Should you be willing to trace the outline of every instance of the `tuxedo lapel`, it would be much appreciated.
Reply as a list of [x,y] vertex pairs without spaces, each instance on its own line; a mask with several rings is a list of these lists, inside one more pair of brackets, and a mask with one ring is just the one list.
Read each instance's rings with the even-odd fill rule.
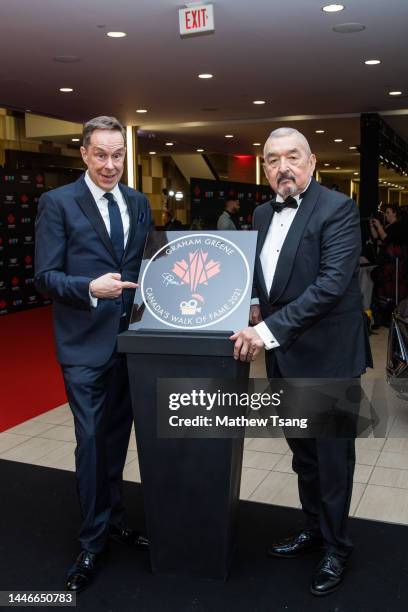
[[269,228],[274,212],[270,202],[268,202],[269,206],[265,207],[265,211],[263,217],[257,225],[259,225],[258,232],[258,236],[256,253],[259,258],[259,256],[263,247]]
[[255,263],[257,274],[258,280],[260,284],[260,288],[267,297],[268,295],[267,288],[266,288],[262,266],[260,259],[260,255],[269,229],[272,219],[274,213],[273,209],[271,205],[265,206],[264,213],[259,221],[257,221],[257,227],[253,227],[258,231],[258,238],[257,243]]
[[278,301],[285,289],[290,277],[298,248],[308,221],[315,207],[319,197],[319,184],[313,179],[301,202],[299,208],[291,225],[283,245],[278,261],[269,296],[269,300],[272,304]]
[[82,177],[78,180],[78,191],[75,199],[82,211],[86,216],[94,229],[114,260],[117,261],[116,255],[109,235],[102,217],[91,193]]

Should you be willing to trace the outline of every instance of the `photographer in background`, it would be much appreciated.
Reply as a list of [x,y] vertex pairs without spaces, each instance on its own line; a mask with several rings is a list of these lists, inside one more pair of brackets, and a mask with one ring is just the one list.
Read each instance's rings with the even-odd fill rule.
[[384,217],[385,221],[384,225],[376,218],[370,219],[370,232],[377,245],[377,268],[371,273],[374,284],[373,311],[375,327],[382,325],[388,326],[392,311],[399,301],[408,296],[407,259],[407,238],[405,234],[401,211],[398,205],[390,204],[385,207]]
[[390,204],[385,207],[384,218],[385,222],[383,226],[380,220],[376,218],[370,219],[370,231],[373,238],[382,242],[393,243],[406,243],[406,237],[404,236],[401,210],[398,205]]

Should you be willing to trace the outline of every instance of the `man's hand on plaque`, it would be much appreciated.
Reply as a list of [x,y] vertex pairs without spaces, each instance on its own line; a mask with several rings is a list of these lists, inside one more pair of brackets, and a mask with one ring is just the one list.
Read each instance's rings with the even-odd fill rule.
[[249,320],[250,324],[254,326],[262,321],[261,309],[259,305],[255,304],[250,306],[250,311]]
[[234,359],[249,362],[254,361],[264,346],[264,342],[253,327],[247,327],[231,336],[230,340],[234,341]]

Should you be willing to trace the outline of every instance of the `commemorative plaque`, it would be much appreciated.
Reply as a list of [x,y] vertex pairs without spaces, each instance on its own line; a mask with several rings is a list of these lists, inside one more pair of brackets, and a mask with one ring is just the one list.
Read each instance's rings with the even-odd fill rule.
[[201,330],[236,331],[247,325],[251,293],[253,264],[256,246],[256,232],[182,232],[178,231],[160,232],[153,231],[148,238],[139,278],[129,330],[156,329],[178,331],[197,331]]
[[216,439],[165,438],[160,435],[159,426],[162,407],[158,399],[159,381],[171,378],[178,389],[178,380],[212,379],[221,378],[235,385],[244,385],[249,376],[249,364],[234,359],[231,334],[248,325],[257,233],[249,231],[200,232],[182,231],[153,231],[146,242],[129,329],[118,336],[118,351],[126,353],[145,510],[146,525],[149,538],[151,567],[154,573],[175,576],[187,575],[201,578],[226,580],[233,556],[235,515],[239,497],[244,437]]

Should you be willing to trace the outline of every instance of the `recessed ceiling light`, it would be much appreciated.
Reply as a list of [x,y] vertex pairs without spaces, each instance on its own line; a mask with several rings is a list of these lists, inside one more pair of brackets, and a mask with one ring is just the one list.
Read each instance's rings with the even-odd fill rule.
[[254,99],[253,104],[258,105],[262,105],[266,103],[266,101],[264,100],[255,100]]
[[156,151],[149,151],[149,155],[155,155],[156,153]]
[[254,141],[253,146],[261,146],[261,143],[259,142],[255,142]]
[[355,172],[352,174],[357,175],[359,174],[359,172]]
[[381,63],[381,60],[377,59],[368,59],[370,60],[366,60],[363,62],[367,65],[377,65]]
[[349,146],[349,150],[355,150],[358,148],[355,146]]
[[342,168],[338,166],[334,169],[339,170]]
[[325,130],[319,129],[320,130],[315,130],[316,135],[317,134],[321,134],[325,133]]
[[394,90],[396,91],[390,91],[388,92],[390,96],[398,96],[402,94],[402,91]]
[[325,168],[326,167],[330,166],[330,163],[324,163]]
[[31,109],[25,109],[25,112],[30,113],[31,111]]
[[231,134],[227,134],[226,133],[225,138],[232,138],[235,137]]
[[72,138],[72,140],[71,138],[72,142],[79,142],[80,140],[80,138]]
[[323,11],[328,13],[339,12],[345,9],[344,5],[340,4],[329,4],[322,7],[322,11]]
[[136,112],[141,114],[143,113],[147,113],[147,109],[137,109]]
[[127,34],[125,32],[117,31],[112,31],[105,34],[109,37],[114,38],[121,38],[126,37]]
[[200,148],[196,149],[196,151],[200,153],[204,152],[204,149]]
[[209,79],[213,78],[213,74],[209,73],[202,73],[198,75],[198,78],[203,79]]
[[334,142],[338,143],[343,142],[343,139],[339,138],[335,138],[337,139],[334,139]]
[[172,146],[175,144],[172,142],[166,142],[166,144],[165,142],[166,146]]
[[61,92],[66,93],[73,92],[73,88],[67,87],[63,87],[58,90]]

